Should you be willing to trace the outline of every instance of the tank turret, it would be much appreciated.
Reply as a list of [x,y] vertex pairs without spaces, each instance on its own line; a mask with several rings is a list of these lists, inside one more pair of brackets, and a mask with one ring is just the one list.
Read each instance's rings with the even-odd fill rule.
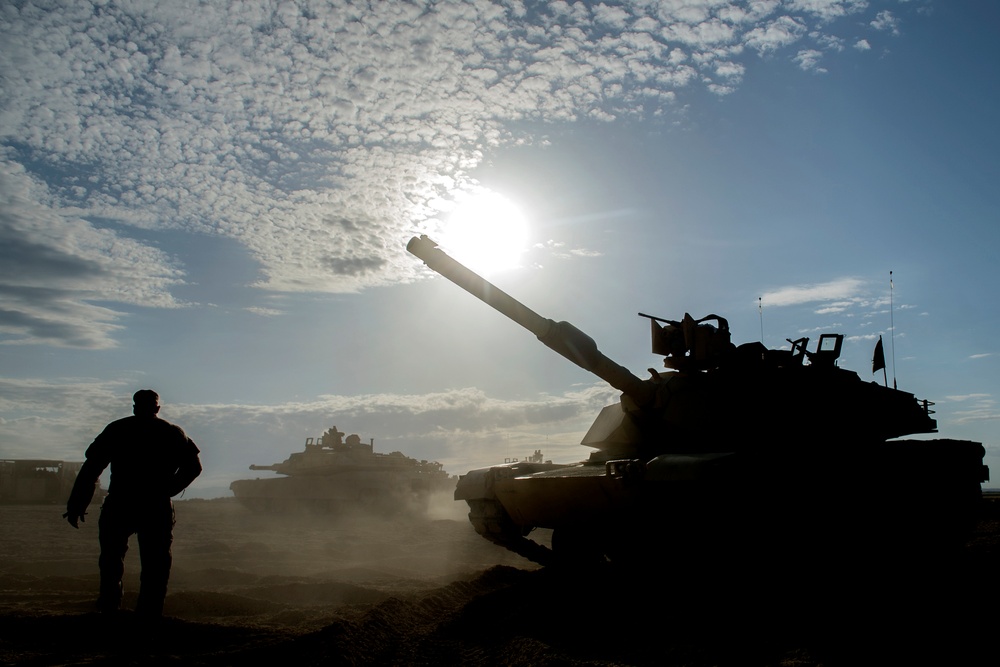
[[406,248],[431,268],[530,331],[546,346],[622,391],[622,401],[603,410],[582,442],[603,452],[597,458],[714,451],[726,440],[725,450],[747,446],[745,435],[752,423],[764,423],[768,433],[767,449],[797,448],[804,434],[830,441],[857,440],[880,441],[909,434],[934,432],[937,428],[927,405],[909,394],[861,381],[857,374],[836,367],[843,339],[842,334],[823,334],[815,351],[807,350],[808,338],[794,341],[792,351],[768,350],[759,343],[732,345],[727,320],[714,314],[696,320],[687,314],[678,322],[639,313],[651,322],[653,352],[664,356],[665,373],[650,369],[650,378],[644,381],[600,352],[594,340],[571,324],[544,318],[440,250],[427,236],[412,239]]
[[[542,343],[622,392],[621,402],[604,407],[580,443],[596,450],[581,464],[557,464],[522,461],[475,470],[461,476],[454,497],[469,502],[471,522],[484,537],[542,563],[551,561],[552,552],[525,537],[536,527],[553,528],[553,549],[568,558],[631,558],[666,545],[675,552],[679,542],[709,544],[719,535],[744,536],[745,527],[767,516],[768,535],[796,535],[811,544],[825,531],[852,529],[871,538],[871,515],[938,517],[918,530],[931,541],[952,543],[968,528],[989,472],[982,463],[985,451],[980,443],[951,440],[906,441],[893,438],[937,431],[929,403],[906,392],[862,380],[856,373],[838,367],[843,334],[822,334],[814,351],[808,349],[808,339],[789,340],[790,350],[771,350],[758,343],[732,344],[726,319],[713,314],[696,320],[688,314],[676,321],[639,313],[650,321],[653,352],[664,356],[665,371],[650,370],[650,378],[641,379],[600,352],[595,341],[571,324],[544,318],[444,253],[426,236],[411,239],[406,248],[436,271],[534,334]],[[922,489],[916,509],[904,511],[890,484],[898,479]],[[901,518],[895,537],[914,529]],[[801,527],[807,524],[821,527],[806,537]]]

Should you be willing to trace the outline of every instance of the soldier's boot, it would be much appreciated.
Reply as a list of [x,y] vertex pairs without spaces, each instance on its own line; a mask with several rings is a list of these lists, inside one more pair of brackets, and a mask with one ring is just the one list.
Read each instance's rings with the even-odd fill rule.
[[97,601],[97,608],[99,612],[107,614],[112,614],[120,611],[123,595],[123,588],[120,577],[117,582],[111,581],[105,581],[105,577],[102,572],[102,578],[99,597]]

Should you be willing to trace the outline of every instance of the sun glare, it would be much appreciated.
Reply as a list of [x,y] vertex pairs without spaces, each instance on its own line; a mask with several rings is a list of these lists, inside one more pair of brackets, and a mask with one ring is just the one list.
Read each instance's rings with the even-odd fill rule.
[[528,237],[528,226],[526,218],[516,205],[505,197],[493,192],[485,192],[470,196],[460,202],[447,218],[440,244],[444,250],[475,271],[487,275],[516,267],[525,248]]

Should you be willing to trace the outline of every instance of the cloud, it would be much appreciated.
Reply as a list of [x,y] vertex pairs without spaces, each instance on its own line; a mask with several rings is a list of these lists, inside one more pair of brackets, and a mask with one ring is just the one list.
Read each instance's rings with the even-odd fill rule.
[[835,52],[840,52],[844,50],[844,39],[834,35],[830,35],[817,32],[810,33],[810,38],[814,40],[821,48]]
[[44,186],[26,174],[21,165],[0,161],[0,341],[6,343],[44,343],[57,346],[105,348],[114,346],[113,333],[120,328],[122,313],[95,303],[102,302],[170,308],[180,306],[168,289],[181,283],[180,272],[163,252],[110,230],[96,227],[68,210],[47,206]]
[[[171,294],[186,276],[184,241],[204,234],[235,239],[262,269],[255,288],[276,292],[349,292],[416,279],[421,269],[403,250],[408,236],[440,230],[439,214],[456,193],[477,186],[469,174],[495,147],[542,140],[514,128],[519,121],[572,122],[585,118],[608,122],[621,118],[669,113],[685,90],[699,83],[720,96],[736,90],[747,68],[746,48],[765,56],[816,35],[817,46],[831,43],[834,19],[865,13],[867,3],[847,0],[723,2],[497,4],[483,0],[457,3],[378,3],[360,8],[350,3],[208,3],[191,12],[185,5],[147,0],[122,5],[64,0],[42,10],[32,5],[10,6],[0,16],[0,75],[5,83],[0,108],[0,154],[7,218],[0,230],[0,245],[16,250],[28,272],[17,281],[0,274],[0,331],[9,341],[98,348],[112,346],[128,305],[179,308]],[[797,61],[807,70],[815,61],[804,46]],[[887,27],[896,19],[882,11],[872,23]],[[165,239],[178,254],[170,257],[156,245]]]
[[845,312],[857,304],[852,301],[837,301],[828,304],[815,310],[816,314],[836,314]]
[[271,317],[281,315],[284,311],[272,308],[269,308],[253,306],[246,309],[246,310],[257,315],[265,317]]
[[900,33],[899,27],[900,23],[898,18],[894,16],[889,10],[883,10],[878,13],[875,19],[870,22],[871,27],[879,31],[885,31],[897,37]]
[[811,71],[824,74],[827,70],[819,66],[819,62],[822,57],[822,53],[816,49],[800,50],[792,60],[797,63],[802,70],[807,71]]
[[[400,451],[416,458],[441,461],[453,474],[502,461],[505,456],[524,456],[541,447],[549,458],[566,461],[583,460],[591,450],[578,444],[601,408],[617,399],[617,393],[602,382],[557,395],[541,395],[529,400],[509,400],[492,397],[477,389],[463,388],[423,395],[383,394],[353,396],[329,395],[307,401],[276,404],[183,404],[163,395],[161,416],[182,426],[201,448],[206,471],[202,484],[225,484],[244,475],[249,463],[275,463],[300,450],[305,438],[319,436],[329,425],[374,441],[378,452]],[[82,460],[85,448],[108,421],[129,415],[134,382],[107,383],[77,378],[64,378],[46,382],[0,378],[0,414],[4,414],[1,456],[12,458],[42,458]]]
[[798,11],[814,15],[823,21],[828,21],[855,13],[866,8],[868,4],[867,0],[789,0],[788,7],[793,11]]
[[768,24],[751,30],[747,35],[746,44],[761,54],[778,50],[797,42],[807,31],[805,24],[799,20],[788,16],[782,16]]
[[62,378],[58,380],[45,380],[0,378],[0,414],[3,414],[3,438],[0,444],[0,456],[14,458],[42,458],[82,460],[84,450],[104,425],[121,414],[122,409],[129,410],[133,388],[124,382],[110,382],[84,378]]
[[977,393],[972,394],[958,395],[950,395],[945,398],[950,401],[959,402],[972,401],[991,400],[991,396],[989,394]]
[[951,419],[959,424],[963,424],[995,420],[1000,419],[1000,412],[997,408],[996,403],[991,394],[979,393],[946,396],[948,401],[961,404],[961,409],[953,409],[950,414]]
[[833,302],[826,307],[832,311],[844,310],[852,303],[854,298],[859,296],[864,285],[864,281],[854,278],[842,278],[836,280],[820,284],[784,287],[769,291],[763,294],[761,298],[763,303],[769,306],[791,306],[817,302]]

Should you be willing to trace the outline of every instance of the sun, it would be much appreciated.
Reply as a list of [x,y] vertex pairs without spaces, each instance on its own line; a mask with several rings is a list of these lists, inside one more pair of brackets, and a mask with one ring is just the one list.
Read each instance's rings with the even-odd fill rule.
[[503,195],[490,191],[484,191],[462,197],[445,221],[439,243],[444,250],[471,269],[484,275],[488,275],[517,267],[528,241],[528,224],[526,218],[517,205]]

